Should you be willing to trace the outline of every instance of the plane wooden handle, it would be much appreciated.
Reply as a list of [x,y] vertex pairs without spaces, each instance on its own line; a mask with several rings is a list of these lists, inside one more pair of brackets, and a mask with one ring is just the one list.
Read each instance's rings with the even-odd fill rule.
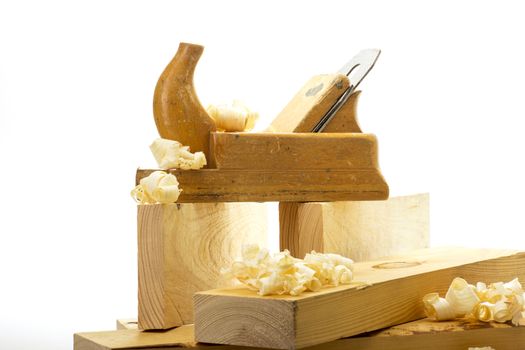
[[165,69],[159,79],[154,92],[153,109],[155,122],[159,133],[162,138],[178,141],[185,145],[189,146],[192,152],[200,151],[204,152],[209,160],[209,148],[210,132],[216,130],[215,123],[202,106],[195,91],[193,77],[195,68],[204,48],[203,46],[186,43],[180,43],[177,53]]

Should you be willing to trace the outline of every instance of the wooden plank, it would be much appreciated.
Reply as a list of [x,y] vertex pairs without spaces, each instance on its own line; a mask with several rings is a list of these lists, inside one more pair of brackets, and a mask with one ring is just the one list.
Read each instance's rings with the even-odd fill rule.
[[[498,350],[519,350],[519,344],[525,343],[525,327],[514,327],[508,324],[484,323],[462,320],[442,322],[435,322],[424,319],[399,325],[376,332],[330,342],[308,348],[314,350],[420,350],[431,349],[466,350],[470,347],[491,346]],[[74,336],[74,350],[93,350],[172,349],[189,348],[197,350],[256,350],[257,348],[211,344],[194,343],[193,324],[165,331],[147,332],[142,332],[135,330],[79,333]]]
[[196,204],[138,205],[138,304],[139,328],[144,329],[165,329],[193,322],[192,294],[198,291],[219,287],[222,280],[220,269],[231,264],[232,260],[241,255],[242,244],[256,243],[262,246],[267,246],[267,213],[265,204],[251,203],[202,203]]
[[111,331],[80,333],[74,334],[74,350],[89,350],[138,349],[159,348],[168,349],[184,347],[195,347],[194,334],[194,329],[193,325],[186,325],[167,331],[163,331],[148,332],[130,329]]
[[272,122],[268,131],[289,132],[311,132],[315,126],[349,86],[349,81],[347,76],[343,74],[327,74],[325,75],[318,75],[311,78],[299,91]]
[[303,348],[417,319],[424,316],[422,297],[429,292],[445,293],[454,277],[459,276],[473,282],[479,281],[492,282],[509,280],[516,277],[525,279],[525,253],[509,250],[450,248],[422,250],[390,259],[355,263],[355,280],[367,283],[368,287],[348,285],[325,289],[314,293],[305,293],[299,296],[259,296],[254,291],[242,288],[232,289],[220,289],[196,293],[194,298],[196,340],[202,342],[284,349]]
[[[353,169],[343,170],[339,169],[297,170],[278,169],[258,170],[206,169],[200,170],[169,170],[170,173],[176,176],[183,191],[178,199],[178,203],[229,202],[300,201],[339,201],[362,200],[382,200],[388,198],[388,186],[379,171],[375,169]],[[150,169],[137,169],[137,181],[155,171]]]
[[218,169],[325,169],[378,168],[377,153],[377,139],[373,134],[351,133],[211,133],[212,153],[211,154]]
[[336,253],[349,257],[357,261],[365,261],[405,253],[413,250],[429,247],[429,194],[419,194],[410,196],[395,197],[384,201],[364,201],[321,203],[317,202],[309,203],[302,203],[292,202],[279,204],[280,234],[280,250],[288,249],[294,257],[302,257],[311,251]]

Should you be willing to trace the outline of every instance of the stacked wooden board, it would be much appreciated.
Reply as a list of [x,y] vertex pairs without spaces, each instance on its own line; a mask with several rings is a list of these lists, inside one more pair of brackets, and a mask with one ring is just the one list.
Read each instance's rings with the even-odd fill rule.
[[[164,205],[146,205],[138,207],[138,278],[139,282],[138,313],[140,329],[166,329],[193,322],[193,293],[215,288],[225,284],[220,275],[220,269],[231,265],[232,259],[239,256],[242,245],[246,243],[257,243],[262,247],[266,246],[267,235],[266,206],[258,203],[184,203]],[[367,201],[324,203],[305,203],[297,205],[322,209],[332,213],[330,217],[326,215],[307,215],[317,223],[313,227],[322,227],[332,222],[347,222],[346,226],[333,230],[324,231],[321,237],[316,230],[307,230],[302,223],[303,217],[288,216],[294,220],[287,220],[290,226],[301,227],[299,231],[281,227],[280,238],[289,237],[286,241],[295,242],[296,233],[301,232],[299,240],[304,251],[335,252],[348,257],[363,251],[358,257],[362,260],[403,253],[414,249],[427,248],[429,241],[429,199],[427,194],[413,196],[395,197],[385,201]],[[339,245],[338,250],[333,250],[328,241],[344,240],[350,236],[353,244]],[[350,220],[354,213],[367,218],[363,223]],[[408,242],[392,244],[394,234]],[[351,210],[339,209],[340,205],[351,206]],[[281,246],[295,253],[294,246]],[[397,219],[400,214],[404,215],[404,220]]]
[[[314,350],[420,350],[431,349],[466,350],[470,347],[482,347],[489,346],[498,350],[520,350],[520,344],[525,343],[525,333],[522,328],[496,323],[483,323],[464,319],[444,322],[436,322],[425,319],[391,327],[383,330],[354,337],[337,340],[308,348]],[[195,343],[193,324],[165,331],[144,332],[132,327],[137,323],[132,323],[131,329],[125,329],[130,323],[121,321],[122,329],[114,331],[81,333],[74,335],[74,350],[162,350],[187,348],[198,350],[248,350],[257,348],[239,346]]]
[[314,293],[305,293],[299,297],[281,296],[262,297],[246,289],[225,289],[200,292],[195,295],[196,324],[183,326],[164,331],[139,331],[136,321],[119,321],[119,331],[80,333],[75,335],[75,350],[177,348],[181,347],[202,348],[211,345],[201,345],[195,342],[222,344],[211,346],[223,349],[248,349],[247,347],[290,349],[300,348],[319,349],[382,349],[386,347],[393,349],[433,349],[442,347],[448,349],[465,349],[470,346],[491,346],[499,350],[519,349],[516,344],[525,341],[525,327],[515,327],[508,324],[482,323],[466,320],[439,322],[424,319],[421,297],[429,291],[445,292],[452,278],[460,276],[472,281],[483,280],[489,282],[525,277],[525,252],[505,250],[470,249],[460,248],[423,249],[400,256],[373,261],[356,263],[356,284],[327,289]]

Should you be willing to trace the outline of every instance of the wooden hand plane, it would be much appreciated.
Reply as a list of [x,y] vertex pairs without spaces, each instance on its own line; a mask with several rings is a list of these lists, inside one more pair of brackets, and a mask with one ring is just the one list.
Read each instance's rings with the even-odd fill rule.
[[[199,102],[193,83],[193,73],[203,50],[202,46],[182,42],[175,56],[162,73],[154,93],[153,109],[156,125],[161,137],[178,141],[189,146],[192,151],[204,151],[208,161],[208,168],[197,170],[183,170],[173,169],[167,170],[176,176],[183,190],[178,202],[203,202],[278,201],[282,202],[315,201],[378,200],[388,199],[388,186],[380,173],[377,158],[377,140],[373,134],[362,134],[355,117],[356,107],[359,91],[354,91],[359,82],[375,63],[375,59],[367,61],[349,62],[339,74],[313,77],[276,118],[267,132],[257,133],[240,132],[236,133],[217,132],[214,121],[207,113]],[[136,182],[155,170],[138,169]],[[347,75],[353,71],[362,77],[353,85]]]

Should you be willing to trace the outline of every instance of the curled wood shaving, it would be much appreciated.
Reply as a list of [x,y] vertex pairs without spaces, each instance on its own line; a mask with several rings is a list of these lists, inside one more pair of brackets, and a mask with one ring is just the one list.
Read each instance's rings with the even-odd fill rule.
[[168,203],[172,203],[176,202],[182,190],[178,186],[179,184],[175,176],[162,171],[154,171],[148,176],[140,180],[139,184],[131,191],[131,195],[137,203],[142,204]]
[[202,152],[191,153],[188,146],[184,146],[179,142],[160,138],[155,140],[150,146],[150,149],[158,164],[159,168],[164,169],[171,169],[173,168],[187,170],[193,169],[194,170],[202,168],[207,164],[205,154]]
[[493,308],[494,310],[494,304],[486,301],[485,302],[481,302],[476,305],[473,310],[473,314],[475,318],[483,322],[490,322],[494,317]]
[[457,317],[462,317],[471,312],[475,305],[477,305],[480,301],[480,300],[476,293],[474,286],[468,284],[464,279],[460,278],[455,278],[452,282],[446,294],[445,299],[449,302],[450,306],[455,313]]
[[207,111],[210,116],[214,120],[219,131],[238,132],[247,131],[252,130],[259,116],[258,113],[251,111],[248,107],[238,100],[234,100],[231,104],[208,105]]
[[425,311],[428,317],[434,319],[438,321],[450,320],[455,318],[455,312],[451,307],[448,301],[444,298],[439,297],[439,293],[429,293],[423,297]]

